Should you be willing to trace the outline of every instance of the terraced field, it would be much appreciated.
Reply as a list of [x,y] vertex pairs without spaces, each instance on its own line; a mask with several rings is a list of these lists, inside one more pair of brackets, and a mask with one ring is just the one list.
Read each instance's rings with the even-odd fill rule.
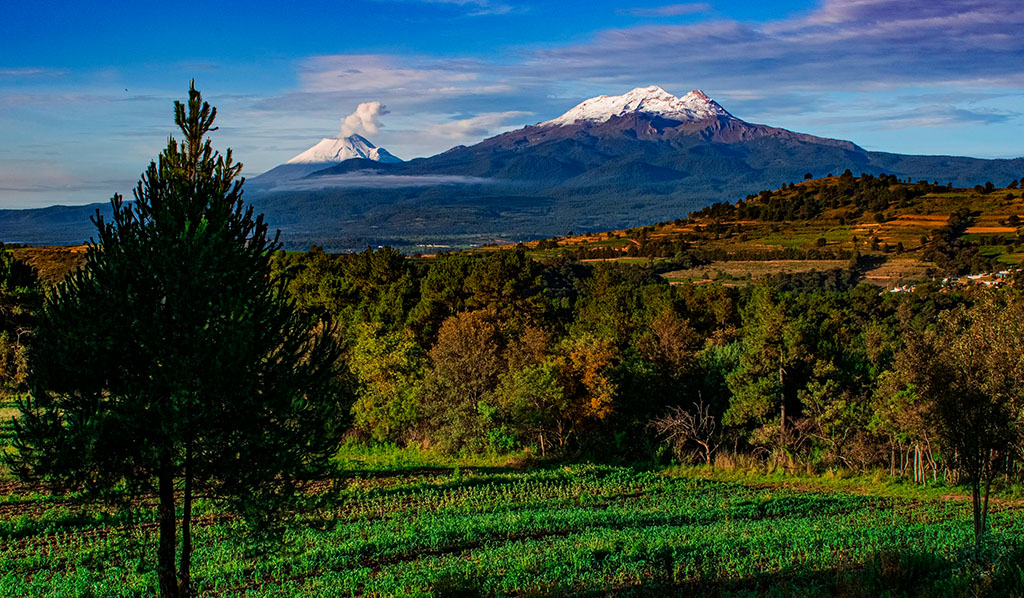
[[[578,234],[524,243],[532,258],[547,260],[601,250],[600,257],[588,261],[613,261],[664,265],[666,257],[635,257],[642,245],[681,243],[711,262],[681,269],[659,268],[672,283],[718,281],[730,285],[744,285],[766,275],[785,273],[797,274],[815,270],[849,268],[849,259],[834,259],[855,250],[868,258],[858,265],[862,282],[886,288],[923,281],[936,275],[937,264],[926,255],[924,241],[947,225],[951,214],[968,206],[973,223],[964,230],[963,240],[977,245],[981,254],[996,261],[995,271],[1024,263],[1024,229],[1021,225],[1024,208],[1023,192],[1015,187],[984,193],[969,189],[935,190],[906,202],[899,202],[878,213],[871,210],[851,211],[849,207],[829,208],[811,218],[780,221],[722,218],[696,214],[685,220],[669,221],[638,228]],[[838,179],[817,179],[774,191],[775,196],[798,205],[802,195],[835,186]],[[781,259],[771,255],[787,251],[822,252],[826,255],[791,256]],[[478,252],[495,251],[500,246],[478,248]],[[646,255],[672,256],[674,252],[650,253]]]
[[[921,501],[749,486],[605,466],[579,465],[526,471],[496,469],[379,471],[353,472],[340,481],[339,490],[320,508],[295,519],[268,555],[253,550],[244,524],[201,503],[193,574],[202,596],[663,596],[770,595],[784,596],[1021,595],[1024,577],[1018,544],[1024,530],[1024,512],[997,506],[989,545],[980,561],[972,561],[968,506],[963,502]],[[153,594],[156,532],[152,504],[142,499],[127,514],[104,510],[9,482],[0,485],[0,596],[144,596]]]

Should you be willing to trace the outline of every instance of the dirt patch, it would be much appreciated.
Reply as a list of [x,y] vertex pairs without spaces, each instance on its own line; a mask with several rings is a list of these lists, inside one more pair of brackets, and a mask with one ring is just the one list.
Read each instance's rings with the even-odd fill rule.
[[974,226],[966,228],[966,232],[969,233],[990,234],[1015,233],[1017,229],[1013,227],[1003,226]]
[[902,215],[898,216],[897,220],[902,221],[906,220],[911,221],[923,221],[931,223],[946,223],[949,218],[949,214],[936,214],[932,215],[928,214],[913,214],[911,215]]
[[932,228],[944,226],[946,225],[947,219],[939,220],[927,220],[917,216],[910,218],[900,218],[896,220],[887,222],[886,225],[901,226],[918,226]]

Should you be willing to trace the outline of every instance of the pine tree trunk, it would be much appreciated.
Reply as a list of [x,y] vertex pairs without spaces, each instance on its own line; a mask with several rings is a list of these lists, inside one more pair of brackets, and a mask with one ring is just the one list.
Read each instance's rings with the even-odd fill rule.
[[980,481],[979,476],[975,475],[971,479],[972,493],[972,507],[974,523],[975,547],[976,557],[980,549],[982,533],[982,521],[980,487]]
[[922,485],[925,485],[927,481],[927,465],[924,450],[919,448],[919,454],[918,458],[920,463],[919,467],[920,471],[920,479],[919,483]]
[[181,557],[179,568],[179,598],[189,598],[191,594],[190,568],[192,547],[191,528],[192,504],[192,452],[191,441],[186,445],[184,480]]
[[159,527],[158,561],[157,568],[160,594],[161,598],[178,598],[178,588],[175,567],[176,529],[174,486],[173,474],[169,465],[165,464],[159,475],[158,487],[159,501],[158,509]]
[[781,401],[780,430],[780,435],[784,435],[786,431],[786,399],[784,387],[784,370],[780,365],[779,372],[779,378]]
[[999,457],[993,455],[994,451],[990,450],[987,465],[983,471],[985,471],[985,485],[983,495],[982,510],[980,523],[981,533],[984,534],[987,528],[987,519],[989,507],[989,501],[992,481],[996,472],[994,468],[995,460]]
[[925,485],[925,453],[921,449],[921,444],[918,444],[918,483]]
[[987,528],[987,519],[989,508],[989,504],[991,485],[991,478],[986,481],[986,482],[983,494],[983,504],[980,524],[981,532],[983,535]]

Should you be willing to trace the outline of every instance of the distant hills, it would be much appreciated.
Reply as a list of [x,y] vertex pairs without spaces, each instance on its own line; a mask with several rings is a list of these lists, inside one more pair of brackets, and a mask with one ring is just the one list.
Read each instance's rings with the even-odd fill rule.
[[[891,175],[855,177],[846,173],[787,185],[733,202],[717,203],[690,214],[687,218],[610,231],[582,233],[521,244],[532,258],[550,260],[560,257],[583,261],[596,260],[643,264],[674,282],[702,284],[714,281],[730,286],[747,285],[765,276],[787,287],[846,288],[857,283],[865,283],[904,293],[922,281],[943,281],[957,285],[999,286],[1017,277],[1024,260],[1024,190],[1016,179],[1005,188],[984,186],[968,189],[923,183],[904,183]],[[482,253],[512,246],[476,248],[473,252]]]
[[[731,200],[805,178],[845,172],[879,174],[967,187],[991,181],[1000,186],[1024,174],[1024,158],[996,160],[946,156],[916,156],[867,151],[851,142],[818,137],[740,120],[699,90],[677,97],[654,85],[624,94],[587,99],[557,118],[428,157],[403,162],[363,138],[325,139],[308,151],[249,181],[247,197],[281,230],[288,246],[303,249],[314,243],[335,250],[357,249],[366,245],[391,244],[413,252],[428,245],[461,246],[555,236],[571,231],[607,230],[680,217],[715,201]],[[0,212],[0,238],[31,243],[73,243],[87,237],[91,226],[70,226],[80,208]]]
[[[617,230],[578,233],[514,245],[541,260],[613,261],[643,265],[674,283],[747,285],[767,276],[785,287],[847,288],[860,282],[899,292],[910,291],[920,281],[945,281],[953,284],[999,286],[1023,275],[1016,272],[1024,263],[1024,189],[1017,180],[1004,187],[955,188],[923,182],[905,183],[890,175],[855,177],[847,173],[784,185],[734,202],[717,203],[678,219]],[[84,259],[83,247],[16,248],[16,255],[37,268],[46,282],[56,282]],[[513,245],[476,247],[469,252],[479,254],[513,247]],[[424,253],[437,253],[438,247]]]

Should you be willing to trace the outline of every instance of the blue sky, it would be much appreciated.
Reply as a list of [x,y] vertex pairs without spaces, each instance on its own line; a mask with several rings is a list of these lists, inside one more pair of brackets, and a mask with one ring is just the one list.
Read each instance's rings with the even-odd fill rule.
[[341,120],[363,102],[379,101],[388,108],[371,140],[403,158],[429,155],[523,125],[553,118],[587,97],[656,84],[678,95],[700,87],[740,119],[853,141],[868,149],[908,153],[1011,157],[1024,155],[1024,15],[1018,0],[822,0],[666,2],[451,0],[369,0],[345,2],[207,2],[196,15],[173,3],[25,2],[6,7],[0,46],[0,208],[102,202],[115,192],[127,192],[172,131],[171,102],[184,96],[190,77],[219,110],[218,149],[230,146],[251,176],[282,162],[339,129]]

